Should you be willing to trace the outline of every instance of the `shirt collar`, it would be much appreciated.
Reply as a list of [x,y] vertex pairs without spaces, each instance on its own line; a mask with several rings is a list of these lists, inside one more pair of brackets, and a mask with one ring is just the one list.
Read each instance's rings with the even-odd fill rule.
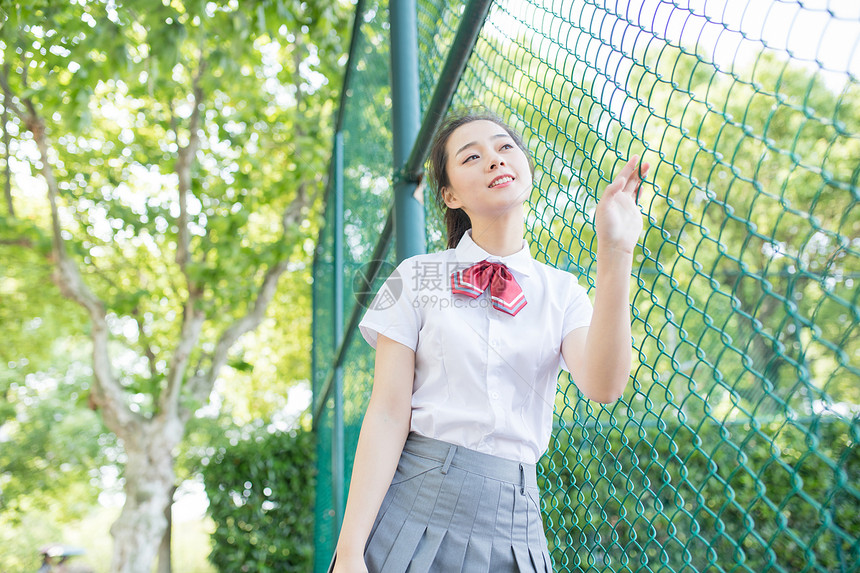
[[530,253],[527,242],[523,239],[521,249],[515,253],[502,257],[490,254],[476,244],[472,238],[472,229],[468,229],[461,239],[455,250],[457,261],[462,264],[469,265],[485,260],[502,263],[510,269],[523,275],[527,276],[532,272],[534,261]]

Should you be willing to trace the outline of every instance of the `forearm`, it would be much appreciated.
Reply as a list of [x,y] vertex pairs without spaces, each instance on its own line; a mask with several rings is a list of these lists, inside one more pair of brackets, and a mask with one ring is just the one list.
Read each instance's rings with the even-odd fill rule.
[[597,275],[593,315],[590,325],[585,333],[575,330],[567,334],[562,344],[563,356],[578,386],[589,399],[605,403],[614,401],[621,397],[630,375],[632,360],[630,317],[630,283],[633,255],[642,227],[642,213],[637,203],[640,185],[649,168],[647,162],[637,166],[639,157],[635,155],[606,189],[596,208],[595,225],[598,238]]
[[371,399],[362,427],[356,451],[345,514],[337,546],[338,559],[363,558],[364,549],[373,523],[397,466],[399,458],[409,430],[410,410],[391,412],[382,404],[376,403]]
[[632,360],[630,317],[630,284],[632,264],[632,253],[606,247],[602,249],[598,244],[597,265],[597,275],[593,316],[586,340],[585,365],[585,377],[586,393],[591,399],[606,403],[617,400],[622,394],[629,378]]

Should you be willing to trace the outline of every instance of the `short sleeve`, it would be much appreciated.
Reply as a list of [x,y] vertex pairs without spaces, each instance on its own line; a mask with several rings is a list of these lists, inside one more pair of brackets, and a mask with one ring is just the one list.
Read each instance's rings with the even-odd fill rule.
[[[568,297],[562,327],[562,340],[571,332],[578,328],[590,326],[593,310],[592,304],[585,289],[577,282],[575,277],[571,276],[571,283],[568,292]],[[559,367],[568,373],[570,371],[561,354],[559,354]]]
[[411,287],[413,283],[411,274],[415,266],[412,259],[406,259],[394,270],[381,287],[372,301],[359,325],[359,329],[363,337],[375,349],[379,333],[414,350],[417,346],[420,327],[420,315],[414,303],[415,295]]

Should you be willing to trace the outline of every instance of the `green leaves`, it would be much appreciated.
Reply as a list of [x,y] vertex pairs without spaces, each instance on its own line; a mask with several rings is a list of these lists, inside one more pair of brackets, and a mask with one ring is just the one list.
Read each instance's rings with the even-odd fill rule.
[[310,432],[301,431],[292,433],[260,433],[229,447],[222,447],[208,462],[203,471],[204,481],[209,502],[209,513],[216,525],[210,559],[219,571],[285,571],[306,572],[312,569],[315,462],[314,438]]
[[[88,510],[98,494],[96,475],[99,467],[107,462],[105,452],[101,447],[112,443],[96,413],[86,408],[87,373],[72,362],[65,370],[36,374],[23,379],[14,377],[15,372],[4,367],[0,374],[0,388],[6,385],[5,418],[4,431],[15,447],[0,447],[0,479],[4,485],[0,497],[0,511],[10,517],[19,517],[30,508],[55,508],[57,521],[79,516]],[[61,507],[56,507],[56,498],[65,500]]]
[[[177,245],[176,175],[178,150],[188,144],[194,128],[201,147],[192,160],[189,205],[191,261],[188,268],[190,280],[205,287],[214,323],[206,331],[210,337],[246,310],[260,284],[261,272],[282,257],[308,257],[286,241],[300,243],[313,236],[315,225],[303,225],[282,235],[281,220],[300,187],[314,199],[321,193],[329,143],[334,99],[341,72],[338,66],[349,8],[338,3],[327,6],[262,1],[248,13],[230,2],[140,0],[132,3],[97,2],[60,4],[46,1],[22,4],[7,13],[2,33],[5,60],[12,64],[10,84],[18,102],[31,101],[38,114],[47,120],[55,160],[52,166],[62,192],[60,210],[70,250],[84,267],[84,279],[120,318],[138,310],[157,347],[171,349],[176,329],[156,325],[181,307],[184,280],[174,262]],[[310,88],[306,70],[322,73],[325,81]],[[195,105],[200,111],[199,123],[192,127]],[[314,218],[311,211],[292,220]],[[9,226],[9,235],[22,236]],[[28,138],[24,124],[18,128]]]

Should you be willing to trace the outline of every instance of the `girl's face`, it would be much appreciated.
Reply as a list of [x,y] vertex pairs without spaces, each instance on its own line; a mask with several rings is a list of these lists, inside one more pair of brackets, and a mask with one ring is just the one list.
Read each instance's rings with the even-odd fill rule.
[[472,218],[497,216],[513,208],[520,208],[529,195],[532,187],[532,176],[527,157],[503,127],[489,120],[478,120],[462,125],[452,132],[446,144],[447,159],[446,168],[449,184],[441,189],[443,201],[451,209],[461,208]]

